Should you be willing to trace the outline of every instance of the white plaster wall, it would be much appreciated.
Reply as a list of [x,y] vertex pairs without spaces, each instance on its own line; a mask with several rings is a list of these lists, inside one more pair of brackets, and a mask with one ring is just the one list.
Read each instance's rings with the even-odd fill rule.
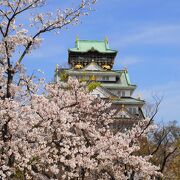
[[130,97],[131,95],[131,94],[130,90],[110,90],[111,92],[120,97],[122,97],[122,91],[126,92],[125,93],[125,97]]
[[[76,78],[77,76],[78,79],[82,79],[82,78],[86,80],[89,80],[92,75],[93,74],[89,75],[87,74],[85,75],[81,74],[83,75],[78,74],[80,75],[72,75],[72,77]],[[116,81],[116,76],[109,76],[108,75],[109,79],[105,81],[113,82],[111,81]],[[100,75],[97,76],[95,75],[96,80],[99,81],[104,81],[103,76],[98,76]]]

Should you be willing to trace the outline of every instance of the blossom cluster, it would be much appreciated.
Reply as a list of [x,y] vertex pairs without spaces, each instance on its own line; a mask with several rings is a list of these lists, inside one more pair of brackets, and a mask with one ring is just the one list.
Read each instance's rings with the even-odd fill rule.
[[[97,1],[95,0],[80,0],[78,5],[73,8],[66,8],[65,10],[57,9],[54,13],[50,12],[45,12],[41,11],[42,7],[47,4],[47,0],[4,0],[0,2],[0,56],[4,63],[10,58],[11,58],[16,51],[20,51],[19,54],[20,54],[18,62],[21,62],[26,54],[31,53],[32,49],[39,47],[42,41],[42,34],[52,31],[59,33],[60,30],[70,24],[78,24],[80,16],[87,15],[90,10],[91,12],[91,5]],[[24,15],[27,16],[27,13],[30,18],[26,20],[26,19],[23,20],[28,22],[23,24],[18,18],[24,18]]]
[[[43,7],[48,5],[49,2],[46,0],[4,0],[0,2],[0,68],[2,67],[4,70],[3,76],[6,78],[3,86],[2,87],[4,91],[4,97],[9,98],[14,96],[17,87],[23,84],[28,88],[31,93],[32,89],[28,84],[29,82],[32,86],[32,79],[34,78],[28,77],[22,78],[21,65],[24,58],[29,54],[36,48],[39,48],[43,39],[42,37],[45,33],[52,32],[52,31],[57,32],[71,24],[77,24],[81,16],[88,14],[91,10],[92,5],[97,1],[93,0],[80,0],[75,3],[73,8],[69,8],[53,10],[49,12],[44,12]],[[35,84],[33,84],[34,88],[33,89],[37,89]]]
[[34,94],[27,104],[25,105],[14,99],[0,99],[0,116],[1,120],[0,125],[0,175],[1,179],[11,179],[20,178],[21,175],[27,179],[37,178],[42,179],[69,179],[78,178],[103,179],[128,179],[132,174],[140,179],[145,178],[152,178],[159,175],[157,167],[148,162],[148,157],[140,157],[133,154],[139,149],[138,138],[137,134],[147,134],[144,130],[148,121],[143,121],[131,130],[124,133],[118,132],[115,135],[108,125],[113,114],[110,110],[111,104],[103,101],[98,98],[91,96],[86,89],[85,84],[79,84],[78,80],[70,78],[67,83],[61,83],[46,85],[46,92],[42,95]]

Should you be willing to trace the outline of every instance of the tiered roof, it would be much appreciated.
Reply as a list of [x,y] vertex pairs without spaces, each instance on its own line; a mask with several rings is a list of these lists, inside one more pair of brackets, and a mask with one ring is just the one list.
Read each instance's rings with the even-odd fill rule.
[[108,40],[106,38],[104,41],[100,41],[90,40],[92,41],[86,40],[81,40],[77,39],[75,44],[75,48],[71,48],[67,51],[72,52],[79,52],[84,53],[90,51],[98,51],[100,53],[115,53],[115,54],[119,51],[111,49],[110,49],[108,44]]
[[[136,88],[136,85],[133,85],[130,80],[129,75],[127,70],[114,70],[108,71],[100,67],[94,62],[91,63],[96,66],[96,70],[87,70],[86,67],[82,69],[76,70],[78,69],[67,69],[66,72],[70,75],[75,75],[73,74],[80,75],[101,75],[114,76],[119,76],[119,81],[113,83],[111,82],[101,83],[101,86],[108,89],[120,89],[118,88],[127,89],[132,89],[132,90]],[[87,66],[87,67],[91,65],[91,64]]]
[[[68,49],[69,54],[68,61],[71,66],[71,69],[64,69],[66,73],[70,76],[75,76],[79,77],[88,76],[86,77],[92,76],[97,77],[101,76],[106,77],[115,77],[114,80],[108,81],[100,79],[101,85],[95,89],[94,94],[101,93],[103,99],[111,99],[112,103],[119,106],[124,105],[137,105],[137,107],[141,107],[145,102],[139,98],[135,98],[131,97],[132,93],[136,89],[136,85],[133,85],[130,80],[128,71],[126,69],[122,70],[112,70],[114,62],[114,59],[118,51],[111,49],[109,46],[107,38],[103,41],[87,40],[80,40],[77,38],[75,43],[75,47]],[[125,91],[129,90],[131,96],[126,97],[117,95],[121,90],[125,90]],[[109,66],[111,68],[106,68]]]

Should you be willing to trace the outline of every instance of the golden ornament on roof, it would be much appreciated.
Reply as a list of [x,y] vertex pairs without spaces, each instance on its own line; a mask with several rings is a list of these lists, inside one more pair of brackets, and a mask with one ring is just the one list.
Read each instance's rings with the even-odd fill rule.
[[102,67],[105,69],[110,70],[111,68],[111,66],[109,65],[103,65]]
[[96,79],[96,78],[93,74],[90,78],[90,80],[95,81]]
[[76,64],[75,67],[75,69],[82,69],[83,67],[83,65],[81,64]]

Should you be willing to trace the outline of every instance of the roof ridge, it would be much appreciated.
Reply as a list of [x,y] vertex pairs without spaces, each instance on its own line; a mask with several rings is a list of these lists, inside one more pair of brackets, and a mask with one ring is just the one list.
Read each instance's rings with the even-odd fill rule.
[[104,42],[104,40],[89,40],[84,39],[80,40],[77,41],[82,41],[95,42]]

